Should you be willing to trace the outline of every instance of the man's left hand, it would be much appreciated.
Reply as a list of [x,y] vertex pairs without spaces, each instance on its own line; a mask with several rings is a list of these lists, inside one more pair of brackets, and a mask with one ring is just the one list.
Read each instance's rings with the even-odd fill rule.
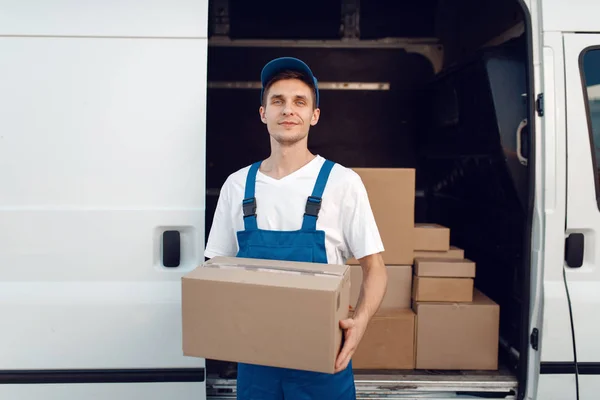
[[347,368],[348,365],[362,338],[367,327],[367,322],[362,319],[351,318],[340,321],[340,326],[345,336],[345,342],[343,347],[337,358],[335,366],[335,373],[342,371]]

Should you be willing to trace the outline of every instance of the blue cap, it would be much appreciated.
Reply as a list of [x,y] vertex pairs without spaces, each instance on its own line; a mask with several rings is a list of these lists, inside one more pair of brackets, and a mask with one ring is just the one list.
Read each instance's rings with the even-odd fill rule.
[[307,64],[297,58],[289,57],[281,57],[271,61],[264,66],[261,73],[261,79],[262,87],[260,95],[261,95],[261,104],[265,86],[275,75],[285,70],[297,71],[304,74],[313,81],[316,94],[316,107],[319,107],[319,98],[318,81]]

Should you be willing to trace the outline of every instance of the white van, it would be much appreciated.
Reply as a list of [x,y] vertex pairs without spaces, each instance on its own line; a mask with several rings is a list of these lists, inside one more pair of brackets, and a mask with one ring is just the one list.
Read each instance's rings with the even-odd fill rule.
[[597,399],[600,387],[600,219],[600,2],[589,0],[406,0],[308,0],[286,4],[272,0],[184,0],[60,1],[0,0],[0,399],[180,399],[235,399],[235,369],[228,364],[181,355],[180,277],[203,261],[203,248],[221,184],[228,174],[268,154],[268,139],[258,116],[258,77],[263,63],[279,55],[293,55],[308,61],[321,82],[322,118],[310,134],[310,149],[349,167],[411,167],[417,170],[417,221],[434,221],[450,226],[454,243],[479,265],[475,285],[501,305],[499,371],[356,371],[358,399],[452,398],[553,399]]

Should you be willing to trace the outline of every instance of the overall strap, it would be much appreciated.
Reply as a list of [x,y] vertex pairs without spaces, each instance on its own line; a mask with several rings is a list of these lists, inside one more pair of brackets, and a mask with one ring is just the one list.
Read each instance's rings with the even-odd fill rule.
[[256,207],[255,189],[256,175],[261,164],[261,160],[251,165],[246,179],[245,192],[244,198],[242,204],[244,224],[245,230],[257,230]]
[[312,195],[308,197],[306,205],[305,212],[303,219],[302,230],[316,230],[316,223],[321,206],[323,193],[331,171],[335,163],[326,159],[320,171],[313,189]]

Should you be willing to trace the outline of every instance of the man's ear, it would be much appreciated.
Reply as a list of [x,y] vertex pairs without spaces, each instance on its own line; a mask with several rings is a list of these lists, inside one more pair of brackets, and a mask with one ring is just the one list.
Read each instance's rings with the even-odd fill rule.
[[313,111],[313,113],[310,124],[312,125],[310,126],[314,126],[318,123],[320,116],[320,110],[321,109],[317,108]]
[[261,106],[259,109],[259,113],[261,120],[264,124],[267,124],[266,116],[265,114],[266,110],[265,107]]

